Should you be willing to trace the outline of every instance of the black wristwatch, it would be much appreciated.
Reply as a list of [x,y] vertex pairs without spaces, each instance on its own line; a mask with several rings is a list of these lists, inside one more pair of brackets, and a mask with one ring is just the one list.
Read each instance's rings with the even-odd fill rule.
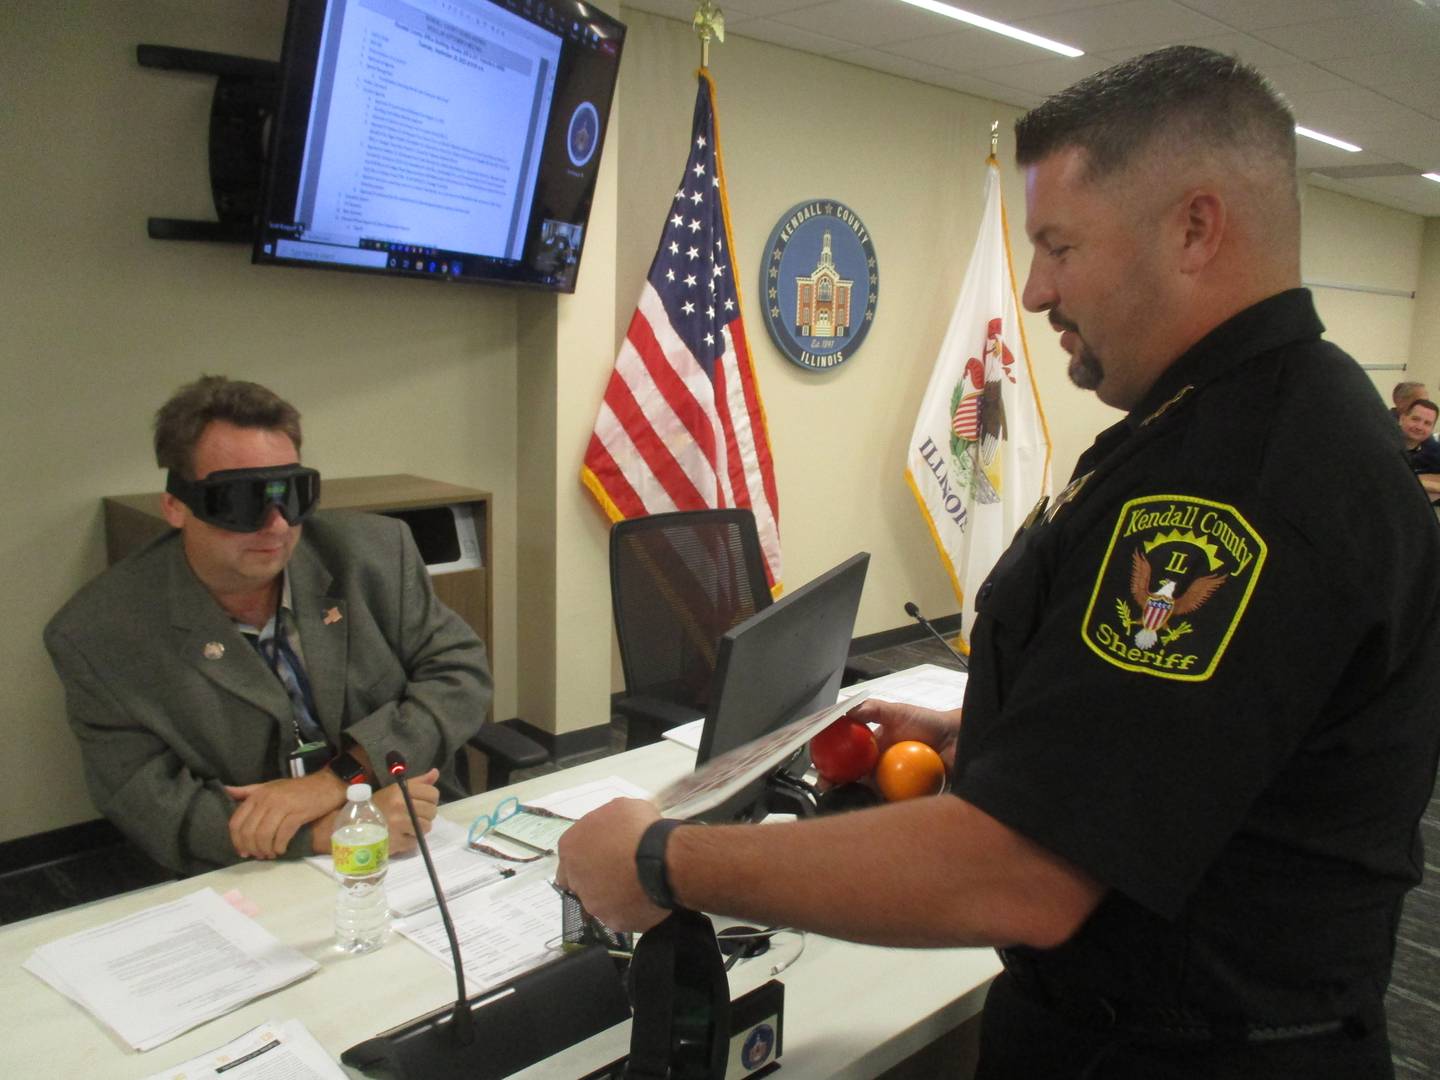
[[680,906],[671,889],[665,859],[666,848],[670,834],[676,827],[687,824],[685,820],[662,818],[651,824],[642,835],[636,850],[635,858],[638,878],[648,898],[656,905],[667,910],[674,910]]
[[366,771],[357,759],[347,752],[341,752],[328,762],[327,767],[347,785],[364,781],[366,777]]

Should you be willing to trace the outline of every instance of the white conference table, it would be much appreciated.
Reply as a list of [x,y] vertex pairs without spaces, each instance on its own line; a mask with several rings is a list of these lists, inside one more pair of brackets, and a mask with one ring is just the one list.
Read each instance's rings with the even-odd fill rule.
[[[269,1020],[299,1019],[335,1059],[350,1045],[449,1002],[454,992],[453,974],[398,933],[385,948],[366,956],[346,957],[332,948],[334,884],[307,864],[252,862],[0,927],[0,1013],[7,1027],[0,1058],[5,1076],[141,1078],[204,1053]],[[206,886],[222,894],[236,888],[259,909],[255,919],[278,938],[320,963],[320,970],[304,980],[199,1027],[147,1053],[135,1053],[83,1009],[20,967],[37,946],[182,896]],[[977,1014],[1000,963],[989,949],[906,950],[857,945],[809,934],[801,957],[777,977],[785,984],[783,1066],[786,1077],[861,1078],[875,1077]],[[655,744],[446,805],[440,814],[463,824],[510,793],[525,799],[617,775],[653,791],[693,769],[694,752],[664,740]],[[571,1080],[625,1054],[629,1039],[629,1021],[517,1074],[527,1080]],[[769,980],[771,968],[795,952],[794,935],[785,935],[768,954],[739,962],[729,974],[733,998]]]

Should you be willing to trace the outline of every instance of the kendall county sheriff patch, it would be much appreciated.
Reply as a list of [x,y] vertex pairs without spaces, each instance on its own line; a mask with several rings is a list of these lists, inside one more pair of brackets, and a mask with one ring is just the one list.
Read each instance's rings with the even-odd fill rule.
[[1212,675],[1247,607],[1265,560],[1267,545],[1234,506],[1182,495],[1154,495],[1128,501],[1122,508],[1085,615],[1081,636],[1101,659],[1127,670],[1183,681],[1204,681]]

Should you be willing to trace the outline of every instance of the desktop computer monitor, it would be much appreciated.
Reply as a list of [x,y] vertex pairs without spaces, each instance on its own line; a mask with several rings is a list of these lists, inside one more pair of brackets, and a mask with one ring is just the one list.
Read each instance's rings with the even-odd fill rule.
[[[870,556],[862,551],[732,628],[720,638],[696,766],[770,733],[793,720],[836,703]],[[766,781],[763,777],[718,806],[700,815],[701,820],[716,822],[752,815],[761,802]]]

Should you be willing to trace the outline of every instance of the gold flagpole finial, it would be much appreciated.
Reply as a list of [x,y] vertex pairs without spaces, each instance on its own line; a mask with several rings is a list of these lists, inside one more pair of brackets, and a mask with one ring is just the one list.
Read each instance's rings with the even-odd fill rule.
[[990,129],[990,155],[993,159],[998,156],[999,128],[999,120],[991,122]]
[[692,28],[701,40],[701,68],[708,68],[708,58],[710,41],[712,37],[723,44],[724,40],[724,14],[712,0],[700,0],[692,22]]

